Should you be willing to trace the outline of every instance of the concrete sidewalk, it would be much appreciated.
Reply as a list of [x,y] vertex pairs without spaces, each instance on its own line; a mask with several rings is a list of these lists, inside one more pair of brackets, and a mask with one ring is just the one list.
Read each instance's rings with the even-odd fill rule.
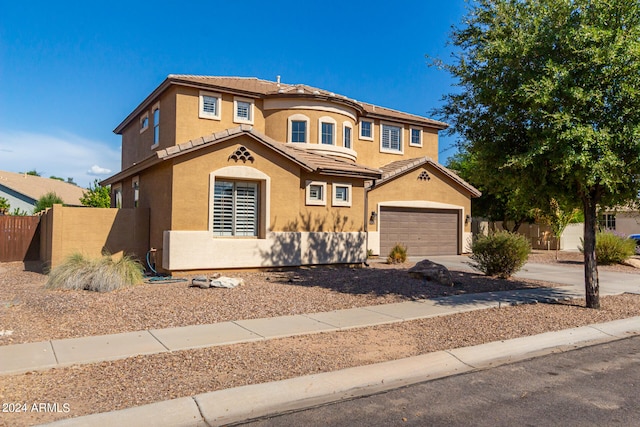
[[436,352],[403,359],[319,374],[303,376],[286,380],[227,389],[120,410],[57,421],[47,425],[54,426],[78,427],[90,425],[96,427],[153,425],[158,427],[193,426],[218,426],[373,394],[400,387],[481,369],[485,369],[534,357],[640,335],[640,317],[627,319],[469,347]]
[[559,300],[581,296],[569,288],[545,288],[460,295],[374,306],[300,315],[232,321],[221,323],[139,331],[125,333],[0,346],[0,375],[14,374],[51,368],[121,359],[134,356],[234,344],[314,333],[327,332],[406,321],[516,304]]

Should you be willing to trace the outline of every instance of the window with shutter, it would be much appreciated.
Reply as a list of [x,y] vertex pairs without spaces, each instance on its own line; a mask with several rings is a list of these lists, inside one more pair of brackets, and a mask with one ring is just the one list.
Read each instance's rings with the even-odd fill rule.
[[401,136],[402,130],[400,127],[382,124],[381,129],[381,147],[383,150],[392,151],[402,152]]
[[214,187],[213,214],[213,234],[219,236],[257,236],[258,232],[258,183],[244,182],[224,181],[216,180]]

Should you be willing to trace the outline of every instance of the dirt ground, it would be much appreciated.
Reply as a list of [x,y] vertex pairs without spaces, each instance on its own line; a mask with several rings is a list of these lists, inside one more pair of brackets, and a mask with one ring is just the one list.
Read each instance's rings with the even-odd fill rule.
[[[59,412],[25,412],[1,413],[0,425],[22,426],[134,406],[221,389],[282,379],[390,360],[441,350],[478,344],[640,315],[640,295],[624,295],[602,298],[602,310],[584,309],[584,301],[578,300],[554,304],[520,305],[387,325],[235,345],[134,357],[122,360],[69,367],[2,377],[0,384],[0,402],[31,409],[34,403],[58,404]],[[186,282],[144,285],[108,294],[97,294],[84,291],[53,291],[42,289],[46,278],[40,274],[24,270],[22,263],[0,264],[0,331],[14,330],[13,334],[0,336],[2,345],[32,341],[238,319],[274,316],[396,302],[433,296],[538,286],[542,283],[491,279],[477,274],[453,272],[455,287],[444,287],[409,278],[406,269],[411,265],[391,266],[381,264],[369,269],[328,268],[302,269],[285,272],[255,272],[238,274],[246,283],[236,289],[209,289],[189,288]],[[536,262],[554,262],[555,254],[532,254]],[[579,262],[572,253],[560,261],[580,268]],[[639,270],[625,270],[639,275]]]

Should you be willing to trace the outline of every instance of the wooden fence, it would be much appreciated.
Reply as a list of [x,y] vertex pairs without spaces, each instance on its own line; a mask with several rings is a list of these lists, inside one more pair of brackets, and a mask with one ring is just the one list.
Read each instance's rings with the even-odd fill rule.
[[0,215],[0,262],[38,260],[40,253],[40,216],[8,216]]

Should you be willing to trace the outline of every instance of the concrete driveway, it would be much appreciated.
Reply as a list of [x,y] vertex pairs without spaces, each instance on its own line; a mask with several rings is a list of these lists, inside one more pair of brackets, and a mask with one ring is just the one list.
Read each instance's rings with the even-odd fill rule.
[[[519,278],[545,281],[573,287],[575,291],[584,293],[584,269],[580,266],[532,263],[527,263],[514,277]],[[624,293],[633,293],[640,294],[640,273],[633,274],[605,271],[599,271],[600,296]],[[471,260],[465,255],[457,256],[431,256],[427,258],[442,265],[452,270],[476,272],[469,264]],[[409,261],[418,262],[425,257],[409,257]]]

